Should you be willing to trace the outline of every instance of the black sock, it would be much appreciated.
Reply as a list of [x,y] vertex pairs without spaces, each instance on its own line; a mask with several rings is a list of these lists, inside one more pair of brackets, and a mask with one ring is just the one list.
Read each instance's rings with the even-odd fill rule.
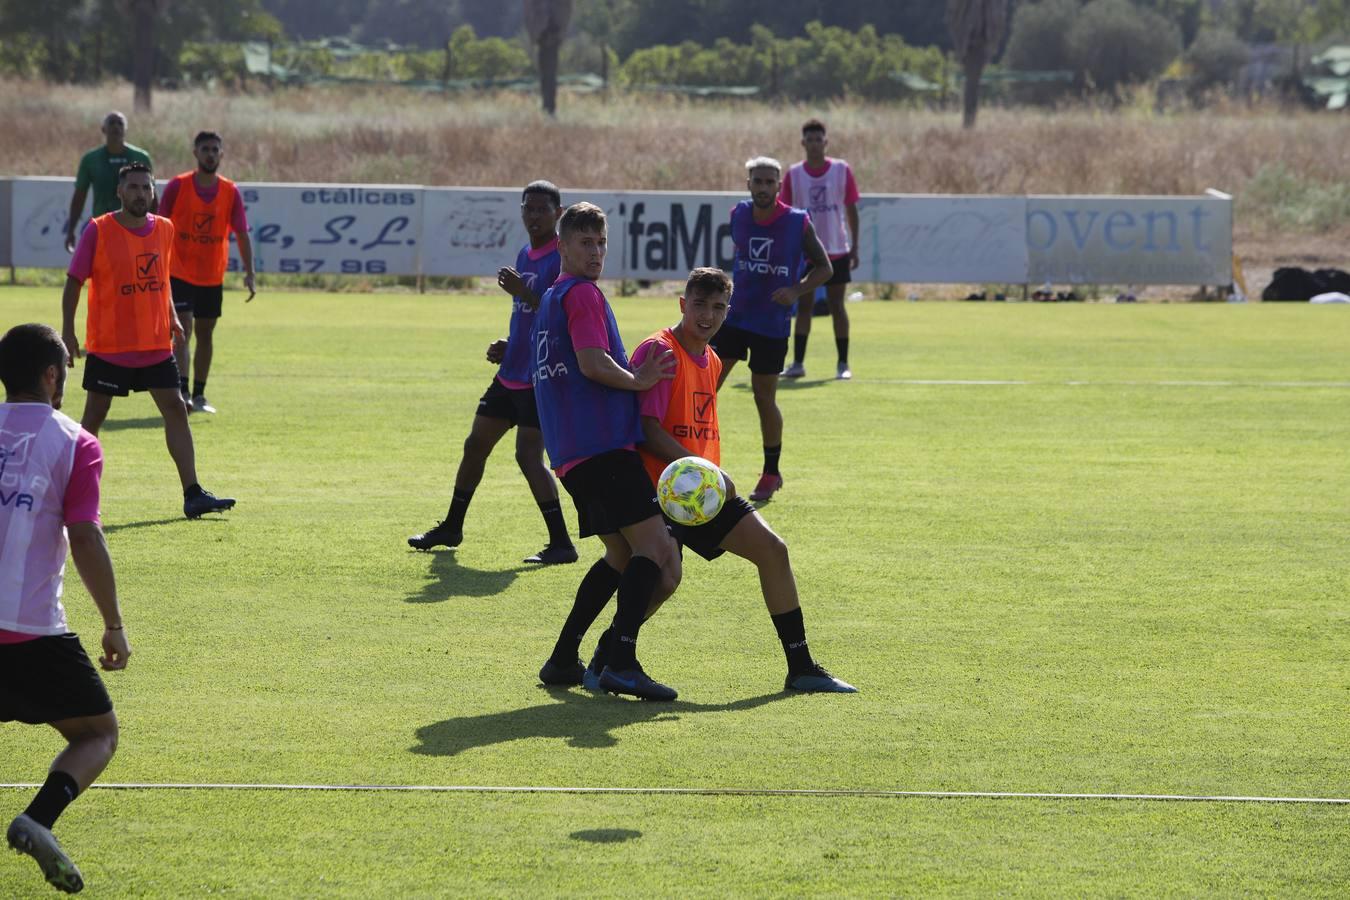
[[200,495],[204,492],[199,483],[194,483],[186,488],[185,487],[184,494],[185,499],[192,499]]
[[64,810],[79,794],[78,784],[73,777],[63,771],[52,771],[24,813],[39,824],[50,830]]
[[801,334],[794,335],[794,364],[803,364],[807,346],[809,334]]
[[641,556],[632,556],[618,584],[617,609],[613,624],[614,634],[609,650],[611,667],[620,671],[634,667],[637,663],[636,656],[637,637],[652,597],[661,577],[661,567],[652,559]]
[[188,377],[180,377],[179,380],[180,393],[184,394],[188,393]]
[[603,557],[594,563],[583,579],[577,591],[573,606],[563,626],[550,659],[557,665],[571,665],[578,657],[579,647],[585,634],[621,583],[621,574],[610,567]]
[[613,627],[611,626],[601,634],[588,667],[598,674],[608,664],[610,656],[609,651],[613,637]]
[[764,467],[763,472],[766,474],[779,474],[779,463],[782,447],[780,443],[777,447],[764,447]]
[[790,674],[800,674],[813,668],[815,664],[810,654],[805,634],[803,615],[800,607],[793,610],[771,616],[775,628],[785,653]]
[[452,500],[444,523],[456,532],[462,532],[463,523],[474,492],[471,490],[466,492],[455,488],[452,493]]
[[571,541],[567,531],[566,524],[561,508],[560,501],[555,499],[544,503],[540,503],[539,507],[545,521],[549,535],[549,546],[558,547],[570,545]]
[[838,362],[846,366],[848,362],[849,342],[849,338],[845,337],[835,339],[838,357]]
[[192,396],[196,397],[203,396],[206,384],[206,380],[197,380],[193,381]]

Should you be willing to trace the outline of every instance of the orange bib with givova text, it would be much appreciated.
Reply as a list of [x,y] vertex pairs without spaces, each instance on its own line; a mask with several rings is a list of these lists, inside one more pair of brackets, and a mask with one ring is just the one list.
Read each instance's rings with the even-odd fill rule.
[[228,235],[235,191],[233,181],[218,176],[218,187],[212,202],[204,202],[196,192],[193,172],[187,172],[173,179],[179,183],[172,216],[178,240],[173,255],[172,277],[199,286],[221,286],[228,264]]
[[167,218],[155,216],[152,231],[142,238],[117,222],[114,212],[95,218],[97,241],[89,284],[89,300],[86,331],[86,348],[93,353],[115,353],[172,349],[171,323],[174,315],[168,279],[174,240],[174,226]]
[[[716,402],[717,386],[723,363],[710,346],[707,350],[708,366],[700,367],[682,346],[671,329],[665,329],[648,338],[672,350],[677,363],[674,378],[671,382],[670,402],[661,423],[662,428],[684,446],[690,455],[700,456],[720,466],[720,440]],[[644,450],[639,444],[639,452],[654,485],[668,463]]]

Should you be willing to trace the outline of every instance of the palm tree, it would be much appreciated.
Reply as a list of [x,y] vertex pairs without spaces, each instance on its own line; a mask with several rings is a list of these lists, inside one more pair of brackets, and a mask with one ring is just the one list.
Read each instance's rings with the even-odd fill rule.
[[946,20],[952,38],[956,58],[964,68],[963,111],[963,128],[974,128],[979,99],[979,86],[983,68],[991,62],[1002,41],[1006,27],[1008,0],[947,0]]
[[525,25],[531,40],[537,48],[543,108],[551,116],[556,114],[557,81],[559,54],[574,8],[573,0],[524,0]]

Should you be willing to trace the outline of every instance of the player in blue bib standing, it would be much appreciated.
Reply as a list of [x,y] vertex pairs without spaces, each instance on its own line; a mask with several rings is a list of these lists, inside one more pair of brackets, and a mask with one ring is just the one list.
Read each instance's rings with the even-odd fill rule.
[[544,445],[531,380],[533,349],[529,338],[540,297],[558,277],[561,265],[556,227],[562,213],[559,188],[547,181],[534,181],[525,187],[520,210],[529,241],[519,252],[515,267],[503,267],[498,274],[498,285],[514,298],[508,338],[493,342],[487,349],[487,361],[499,364],[498,372],[480,401],[455,479],[451,502],[445,519],[426,532],[408,538],[409,545],[423,551],[439,546],[457,547],[463,539],[463,525],[472,497],[482,478],[487,459],[498,442],[513,427],[517,428],[516,459],[545,520],[549,537],[547,547],[524,560],[528,563],[557,564],[576,562],[578,554],[567,532],[556,485],[543,460]]
[[[776,402],[777,385],[786,358],[794,306],[804,296],[809,303],[814,291],[832,276],[829,258],[805,210],[789,207],[778,198],[782,166],[776,158],[756,157],[745,163],[750,199],[742,201],[732,210],[731,225],[735,254],[733,278],[736,303],[711,344],[724,363],[719,389],[739,360],[749,359],[752,391],[760,422],[764,453],[764,469],[749,499],[766,502],[784,483],[778,467],[782,449],[783,418]],[[803,278],[799,276],[804,258],[812,265]]]
[[680,555],[668,532],[652,485],[635,446],[643,440],[637,395],[674,374],[674,360],[669,349],[652,355],[637,369],[631,371],[613,312],[595,281],[602,275],[607,246],[607,226],[604,211],[591,203],[570,206],[560,219],[561,277],[543,296],[533,324],[534,383],[542,434],[552,466],[576,505],[580,536],[599,535],[606,552],[586,573],[550,658],[538,673],[545,685],[582,685],[585,668],[577,653],[585,633],[617,589],[617,604],[607,665],[600,674],[599,686],[606,691],[652,700],[674,700],[678,692],[647,677],[636,657],[637,635],[653,598],[664,600],[680,581]]

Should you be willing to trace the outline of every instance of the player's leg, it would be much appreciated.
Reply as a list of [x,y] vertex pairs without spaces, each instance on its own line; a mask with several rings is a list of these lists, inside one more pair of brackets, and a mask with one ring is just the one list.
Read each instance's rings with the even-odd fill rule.
[[[206,401],[205,390],[213,358],[213,337],[219,318],[198,316],[194,320],[194,331],[196,339],[196,350],[193,362],[193,383],[191,393],[191,401],[194,411],[212,413],[216,410]],[[186,374],[187,369],[183,368],[182,373]]]
[[719,377],[717,387],[718,391],[726,381],[731,372],[736,366],[737,360],[733,359],[724,360],[723,368]]
[[86,401],[81,420],[81,426],[96,437],[107,416],[114,396],[89,390],[86,384]]
[[179,319],[183,329],[182,337],[176,337],[174,341],[174,358],[179,373],[179,389],[184,403],[191,405],[191,395],[188,382],[191,360],[191,348],[190,344],[193,333],[194,318],[190,307],[180,307],[176,304]]
[[785,689],[812,692],[833,692],[848,693],[857,690],[845,682],[835,678],[814,661],[809,651],[796,583],[786,543],[774,532],[757,512],[748,511],[721,541],[720,548],[753,562],[757,569],[765,602],[784,651],[788,667]]
[[[826,285],[826,296],[832,319],[837,352],[837,360],[836,379],[847,380],[852,377],[848,359],[849,343],[849,318],[845,304],[848,285],[847,281]],[[842,265],[847,273],[848,259],[844,258],[835,265]]]
[[426,532],[408,537],[408,544],[416,549],[429,550],[437,546],[456,547],[462,542],[464,521],[474,494],[483,477],[486,463],[496,445],[512,427],[511,419],[483,413],[483,401],[480,401],[480,412],[474,417],[469,435],[465,439],[462,455],[456,473],[451,501],[444,519]]
[[755,372],[752,366],[752,392],[760,423],[763,443],[764,465],[760,479],[749,496],[750,501],[767,501],[784,483],[779,470],[782,447],[783,417],[776,401],[776,396],[779,378],[778,372],[768,373]]
[[804,361],[813,319],[814,294],[812,297],[802,297],[798,299],[793,334],[793,363],[781,372],[784,378],[799,378],[805,376]]
[[555,480],[543,460],[545,448],[541,429],[521,423],[517,428],[516,443],[516,460],[544,519],[548,533],[548,544],[544,549],[523,561],[544,564],[565,564],[577,562],[578,553],[568,534]]
[[[631,550],[627,542],[619,533],[598,534],[605,548],[605,554],[590,567],[577,590],[572,607],[561,629],[553,650],[540,672],[539,678],[544,684],[559,685],[585,684],[584,670],[580,663],[579,650],[585,635],[618,589],[622,574],[631,556]],[[599,668],[593,674],[598,681]],[[592,665],[597,664],[597,658],[592,658]]]
[[617,593],[617,608],[608,649],[609,661],[601,673],[598,685],[608,692],[629,694],[651,700],[674,700],[678,696],[675,690],[652,679],[644,672],[636,657],[638,634],[654,599],[669,597],[678,586],[682,573],[679,553],[666,528],[664,518],[658,514],[619,529],[632,550],[632,556],[622,574]]
[[[164,420],[166,444],[177,469],[184,494],[184,513],[187,518],[199,518],[203,513],[229,510],[236,502],[233,498],[217,497],[199,484],[195,467],[195,448],[188,420],[188,414],[175,387],[153,386],[148,389]],[[172,369],[172,359],[165,363]]]

